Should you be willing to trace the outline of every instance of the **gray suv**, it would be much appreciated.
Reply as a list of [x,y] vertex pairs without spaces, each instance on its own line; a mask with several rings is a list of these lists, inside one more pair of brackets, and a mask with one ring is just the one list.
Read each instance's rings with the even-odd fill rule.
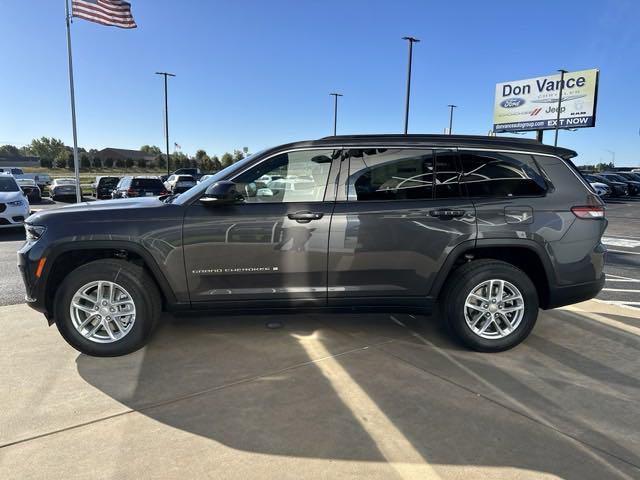
[[603,287],[605,248],[600,241],[607,224],[603,204],[570,162],[575,152],[530,140],[494,137],[423,135],[366,135],[332,137],[277,146],[243,159],[180,195],[79,204],[35,214],[26,221],[27,241],[19,252],[19,265],[25,281],[29,305],[44,314],[70,344],[88,355],[107,356],[125,354],[144,346],[163,311],[204,310],[215,314],[352,310],[430,312],[437,303],[453,334],[468,347],[481,351],[501,351],[515,346],[530,334],[539,311],[592,298]]

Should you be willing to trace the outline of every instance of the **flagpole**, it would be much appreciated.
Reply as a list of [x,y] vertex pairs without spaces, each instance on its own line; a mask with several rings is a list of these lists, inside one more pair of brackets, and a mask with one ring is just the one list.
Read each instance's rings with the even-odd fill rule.
[[77,140],[76,114],[75,103],[73,68],[71,40],[71,29],[70,31],[71,18],[68,0],[65,0],[66,15],[67,39],[68,61],[69,74],[70,94],[72,121],[73,139],[74,147],[73,145],[74,168],[76,183],[76,199],[79,204],[82,200],[82,194],[80,184],[79,166]]

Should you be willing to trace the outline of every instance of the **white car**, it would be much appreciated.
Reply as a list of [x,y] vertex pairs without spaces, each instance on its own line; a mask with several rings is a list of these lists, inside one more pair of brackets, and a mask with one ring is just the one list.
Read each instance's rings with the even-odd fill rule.
[[164,183],[166,190],[174,194],[182,193],[186,191],[196,185],[197,183],[194,177],[190,175],[177,175],[173,174]]
[[606,184],[598,182],[590,182],[590,184],[598,196],[603,197],[603,196],[607,196],[611,194],[611,190]]
[[76,196],[76,182],[74,178],[58,178],[53,180],[49,188],[50,195],[51,199],[55,201],[60,198],[65,197],[69,198]]
[[209,174],[205,175],[204,175],[196,182],[199,184],[206,181],[210,178],[214,176],[215,175]]
[[21,226],[30,213],[30,208],[28,200],[26,196],[17,183],[15,179],[11,174],[5,173],[0,173],[0,228],[9,227]]

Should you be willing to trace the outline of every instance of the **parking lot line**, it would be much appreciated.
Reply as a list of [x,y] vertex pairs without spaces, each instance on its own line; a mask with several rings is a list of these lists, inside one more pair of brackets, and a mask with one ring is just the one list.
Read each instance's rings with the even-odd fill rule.
[[[477,381],[484,385],[497,395],[499,399],[479,393],[477,390],[469,388],[448,378],[443,377],[427,369],[418,366],[402,357],[397,356],[391,353],[386,352],[395,358],[438,378],[490,401],[514,413],[521,415],[538,424],[553,430],[564,436],[567,441],[579,448],[596,461],[614,470],[624,478],[631,478],[617,468],[603,456],[599,455],[600,449],[593,451],[594,446],[583,441],[565,432],[558,426],[523,403],[496,384],[458,360],[451,354],[435,344],[394,316],[390,315],[392,321],[408,330],[411,335],[440,355],[452,364],[469,375]],[[573,313],[585,314],[582,310],[575,309]],[[591,314],[597,318],[606,318],[596,314]],[[415,319],[413,315],[408,316]]]
[[640,290],[630,289],[625,289],[607,288],[603,288],[602,291],[619,292],[639,293],[640,293]]
[[611,305],[626,307],[636,310],[640,310],[640,302],[626,301],[619,301],[605,300],[595,299],[596,301]]
[[640,280],[633,279],[617,278],[611,278],[613,279],[607,278],[606,281],[609,282],[616,282],[635,283],[640,283]]
[[607,245],[611,245],[621,247],[633,248],[640,247],[640,240],[636,240],[628,238],[610,237],[602,237],[602,243]]
[[640,255],[640,252],[636,252],[628,251],[621,250],[607,249],[608,252],[616,253],[627,254]]

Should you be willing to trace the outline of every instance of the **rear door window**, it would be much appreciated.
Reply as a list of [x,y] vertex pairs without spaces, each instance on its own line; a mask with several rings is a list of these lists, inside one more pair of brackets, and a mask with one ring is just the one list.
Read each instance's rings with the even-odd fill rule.
[[421,149],[376,148],[372,149],[354,149],[349,151],[349,174],[346,184],[348,201],[386,201],[420,199],[432,199],[434,195],[434,155],[432,149]]
[[469,197],[506,197],[537,196],[544,195],[547,190],[547,184],[531,155],[513,153],[481,151],[460,151],[462,166],[461,184],[465,187]]

